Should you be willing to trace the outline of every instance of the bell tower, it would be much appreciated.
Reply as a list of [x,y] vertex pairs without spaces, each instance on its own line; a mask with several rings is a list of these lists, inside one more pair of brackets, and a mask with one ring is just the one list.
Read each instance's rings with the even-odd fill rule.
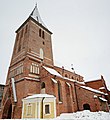
[[9,68],[6,83],[6,85],[4,89],[2,104],[2,114],[1,118],[5,119],[8,118],[21,118],[22,108],[22,99],[27,96],[31,94],[41,93],[40,92],[40,67],[41,63],[47,66],[53,67],[53,58],[52,47],[51,38],[52,32],[49,31],[46,26],[43,22],[41,18],[38,10],[37,5],[36,5],[32,12],[29,16],[27,20],[16,30],[16,36],[15,43],[13,51],[12,57]]
[[29,17],[17,30],[16,33],[16,39],[13,53],[12,62],[14,58],[18,55],[24,51],[32,57],[36,57],[36,60],[41,60],[45,63],[43,64],[52,65],[53,65],[53,57],[52,50],[51,35],[53,33],[49,31],[46,26],[43,22],[40,16],[37,6],[37,3],[36,5]]

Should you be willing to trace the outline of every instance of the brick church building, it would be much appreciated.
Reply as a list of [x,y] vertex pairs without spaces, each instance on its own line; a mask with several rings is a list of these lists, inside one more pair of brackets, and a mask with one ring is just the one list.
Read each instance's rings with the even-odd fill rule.
[[72,70],[71,71],[67,70],[63,67],[59,67],[55,65],[54,64],[52,48],[52,42],[51,38],[52,32],[46,27],[41,18],[38,11],[37,4],[28,18],[16,31],[16,37],[12,57],[9,68],[6,83],[4,90],[2,102],[2,105],[0,113],[0,117],[4,119],[9,118],[18,119],[16,118],[20,119],[22,114],[22,99],[28,96],[35,94],[45,94],[54,95],[56,98],[56,115],[58,116],[62,113],[70,113],[78,111],[87,110],[94,111],[109,111],[110,97],[110,95],[105,83],[103,76],[102,75],[100,79],[87,82],[85,82],[83,77]]

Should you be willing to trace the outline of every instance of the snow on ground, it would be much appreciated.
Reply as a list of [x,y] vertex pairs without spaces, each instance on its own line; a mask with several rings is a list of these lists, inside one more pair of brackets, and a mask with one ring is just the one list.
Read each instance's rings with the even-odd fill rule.
[[64,113],[62,114],[58,117],[54,119],[51,120],[110,120],[110,112],[105,112],[101,111],[97,112],[91,112],[88,110],[84,110],[86,111],[82,111],[74,113]]

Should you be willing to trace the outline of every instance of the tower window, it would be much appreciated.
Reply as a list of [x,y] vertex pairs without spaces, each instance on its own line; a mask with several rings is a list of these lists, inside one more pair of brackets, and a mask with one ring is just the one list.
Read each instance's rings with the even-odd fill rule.
[[39,29],[39,37],[43,37],[41,38],[45,39],[45,34],[43,30]]
[[44,31],[42,31],[42,37],[44,40],[45,36]]
[[43,40],[43,45],[45,45],[45,42]]
[[41,37],[41,29],[39,29],[39,37]]
[[35,74],[39,74],[39,66],[36,64],[32,63],[30,70],[30,72]]

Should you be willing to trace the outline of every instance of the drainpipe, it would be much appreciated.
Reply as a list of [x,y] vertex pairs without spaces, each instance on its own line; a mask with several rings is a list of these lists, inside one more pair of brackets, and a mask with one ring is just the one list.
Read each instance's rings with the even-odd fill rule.
[[41,104],[42,102],[41,110],[42,108],[41,112],[42,110],[41,114],[42,113],[41,117],[43,120],[43,104],[45,97],[43,97],[42,100]]
[[15,107],[17,105],[13,104],[12,106],[12,110],[11,119],[15,118],[14,117],[14,113]]
[[12,88],[13,93],[14,103],[12,105],[12,113],[11,118],[14,118],[14,112],[17,101],[17,97],[16,93],[15,82],[14,78],[11,78]]

